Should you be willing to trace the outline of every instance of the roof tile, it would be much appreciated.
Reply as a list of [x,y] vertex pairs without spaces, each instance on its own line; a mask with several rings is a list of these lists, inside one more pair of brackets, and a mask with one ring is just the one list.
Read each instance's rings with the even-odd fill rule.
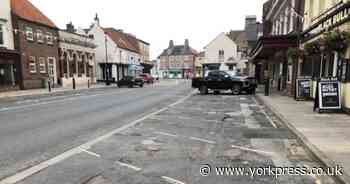
[[52,21],[45,15],[36,7],[28,0],[11,0],[11,8],[13,13],[21,18],[34,22],[40,23],[46,25],[50,27],[57,28],[53,21]]

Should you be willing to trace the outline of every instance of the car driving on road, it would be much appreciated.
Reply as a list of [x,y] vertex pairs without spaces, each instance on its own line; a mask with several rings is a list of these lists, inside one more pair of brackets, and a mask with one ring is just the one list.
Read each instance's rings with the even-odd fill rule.
[[126,76],[121,79],[121,80],[117,82],[118,87],[121,87],[126,86],[130,88],[133,88],[135,86],[141,87],[142,88],[144,84],[144,82],[142,78],[131,76]]
[[195,88],[199,89],[200,93],[203,94],[207,94],[209,90],[213,90],[215,94],[219,93],[224,90],[231,90],[233,95],[237,95],[244,91],[249,94],[254,94],[257,87],[257,85],[256,80],[252,77],[242,76],[237,74],[233,74],[225,71],[221,71],[217,70],[218,71],[210,71],[206,77],[202,78],[196,78],[192,79],[192,87]]

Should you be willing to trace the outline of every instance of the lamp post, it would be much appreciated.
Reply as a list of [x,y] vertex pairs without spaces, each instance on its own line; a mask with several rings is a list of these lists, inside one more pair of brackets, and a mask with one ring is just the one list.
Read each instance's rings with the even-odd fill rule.
[[108,61],[108,56],[107,41],[107,36],[105,32],[105,57],[106,61],[105,66],[105,78],[106,82],[105,80],[107,86],[110,85],[109,82],[108,77],[108,73],[107,69],[108,65],[107,67]]

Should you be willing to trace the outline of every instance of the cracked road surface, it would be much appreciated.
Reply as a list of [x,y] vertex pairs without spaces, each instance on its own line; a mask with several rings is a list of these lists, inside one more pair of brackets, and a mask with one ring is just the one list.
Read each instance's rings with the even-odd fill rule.
[[[202,96],[195,94],[182,102],[144,118],[135,125],[114,133],[109,137],[90,147],[84,148],[80,152],[25,179],[19,183],[28,184],[134,184],[211,184],[215,183],[226,184],[238,183],[243,184],[259,184],[263,183],[270,184],[280,183],[297,184],[331,184],[335,183],[331,177],[325,176],[296,176],[284,175],[277,178],[266,175],[250,177],[246,175],[218,176],[213,169],[217,167],[229,166],[247,168],[253,168],[273,166],[282,167],[317,167],[321,166],[300,144],[292,133],[285,128],[283,124],[261,105],[256,102],[254,96],[246,96],[214,95]],[[212,168],[212,173],[207,176],[200,175],[200,167],[208,163]],[[135,95],[132,99],[139,98]],[[175,91],[180,89],[171,89]]]

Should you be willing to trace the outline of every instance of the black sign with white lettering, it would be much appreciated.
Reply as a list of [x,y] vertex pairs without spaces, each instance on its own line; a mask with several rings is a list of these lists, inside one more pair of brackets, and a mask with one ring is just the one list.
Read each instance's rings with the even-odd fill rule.
[[319,109],[322,110],[340,110],[341,108],[341,104],[340,87],[340,83],[339,81],[331,80],[321,80],[318,85],[318,91]]
[[307,79],[303,78],[304,79],[297,79],[296,82],[297,80],[296,84],[297,82],[296,89],[296,97],[298,100],[305,99],[303,100],[310,98],[311,96],[311,87],[312,81],[311,79]]

